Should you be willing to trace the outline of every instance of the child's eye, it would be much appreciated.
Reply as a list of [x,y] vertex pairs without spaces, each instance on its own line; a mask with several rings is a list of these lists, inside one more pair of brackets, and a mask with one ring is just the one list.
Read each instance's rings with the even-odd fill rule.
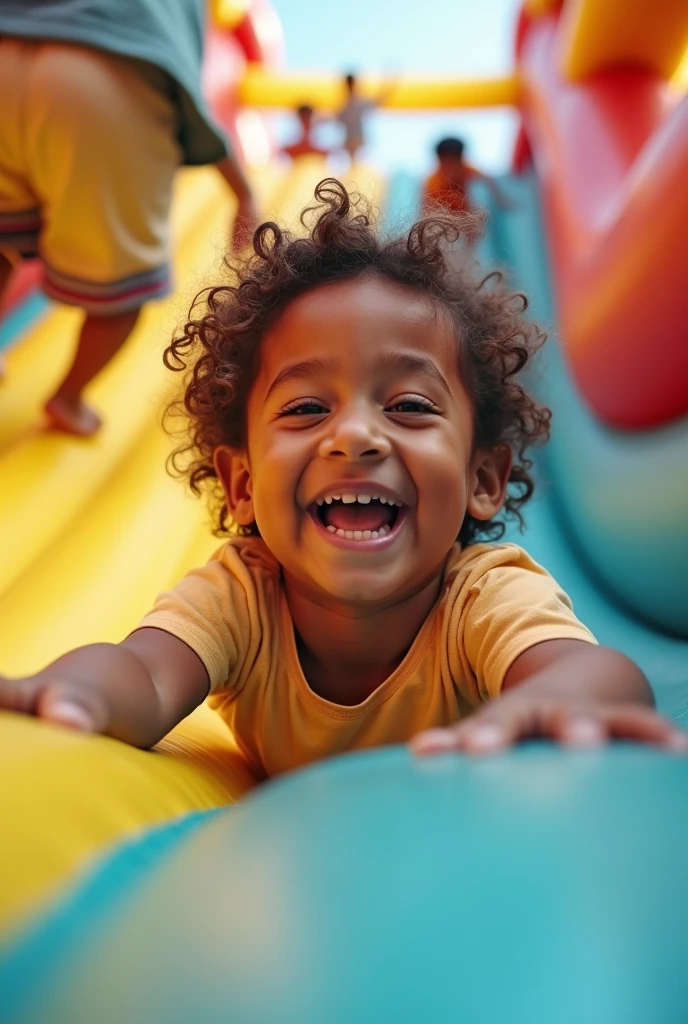
[[327,409],[321,401],[310,398],[304,399],[297,399],[287,404],[281,411],[280,416],[299,416],[320,415],[326,413]]
[[407,413],[434,413],[438,412],[437,407],[428,399],[418,395],[405,395],[393,400],[395,401],[386,407],[386,412]]

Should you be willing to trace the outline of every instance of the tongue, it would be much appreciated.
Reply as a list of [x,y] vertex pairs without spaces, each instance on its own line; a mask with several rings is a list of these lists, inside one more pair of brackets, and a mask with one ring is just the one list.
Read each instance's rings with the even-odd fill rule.
[[323,506],[322,518],[326,526],[331,525],[337,529],[348,530],[371,531],[378,530],[384,525],[391,526],[394,518],[393,508],[388,505],[383,505],[377,502],[366,504],[353,503],[349,504],[335,503]]

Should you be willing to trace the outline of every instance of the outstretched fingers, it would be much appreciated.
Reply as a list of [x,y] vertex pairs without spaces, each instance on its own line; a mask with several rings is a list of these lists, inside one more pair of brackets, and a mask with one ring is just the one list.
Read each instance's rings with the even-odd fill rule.
[[586,706],[574,706],[548,701],[522,700],[512,701],[505,697],[454,726],[422,732],[411,740],[411,750],[421,756],[456,751],[472,754],[489,754],[498,752],[524,740],[536,738],[549,739],[569,747],[595,747],[614,739],[651,744],[676,752],[688,752],[688,734],[649,707],[633,704],[605,704]]
[[108,724],[108,711],[104,700],[95,688],[76,688],[68,682],[54,681],[45,687],[38,697],[36,713],[39,717],[64,726],[86,732],[104,732]]
[[27,714],[34,714],[37,697],[40,687],[34,677],[26,678],[13,678],[0,676],[0,708]]
[[688,734],[677,726],[670,720],[658,714],[652,708],[631,704],[621,704],[604,708],[604,724],[608,738],[650,743],[680,752],[688,752]]
[[33,715],[55,723],[84,731],[104,731],[108,723],[108,709],[102,697],[94,688],[80,687],[59,678],[46,679],[43,674],[16,679],[0,676],[0,709]]

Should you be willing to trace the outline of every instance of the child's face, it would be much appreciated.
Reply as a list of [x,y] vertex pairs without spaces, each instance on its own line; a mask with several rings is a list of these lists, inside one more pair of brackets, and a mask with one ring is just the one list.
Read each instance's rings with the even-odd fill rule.
[[508,466],[490,453],[473,452],[472,407],[458,373],[456,343],[447,317],[437,313],[423,296],[381,278],[362,278],[320,287],[293,301],[262,340],[260,369],[248,402],[248,453],[216,458],[234,518],[246,526],[255,519],[263,539],[283,568],[286,582],[319,602],[351,608],[397,602],[413,594],[438,578],[468,509],[476,518],[490,519],[502,504]]

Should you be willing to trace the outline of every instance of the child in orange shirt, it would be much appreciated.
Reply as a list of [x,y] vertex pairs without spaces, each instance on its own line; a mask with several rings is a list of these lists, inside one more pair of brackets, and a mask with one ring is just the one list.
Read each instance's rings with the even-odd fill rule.
[[297,239],[272,222],[258,228],[252,257],[235,269],[238,275],[211,288],[165,356],[168,367],[187,373],[184,402],[190,417],[188,440],[175,453],[194,490],[208,489],[215,500],[217,530],[229,537],[207,565],[189,573],[120,644],[97,644],[72,651],[30,678],[0,680],[0,705],[148,748],[207,697],[225,718],[256,777],[267,777],[342,751],[410,740],[419,755],[448,750],[490,753],[530,736],[545,736],[566,744],[589,745],[620,737],[686,751],[688,736],[653,711],[651,690],[641,671],[621,653],[598,646],[555,581],[516,544],[499,542],[505,515],[519,517],[534,488],[527,448],[547,438],[550,414],[527,393],[520,373],[544,339],[497,275],[483,282],[447,255],[470,220],[445,214],[422,220],[400,239],[383,240],[340,183],[330,179],[317,186],[314,226]]
[[470,212],[471,204],[469,191],[471,183],[477,181],[484,182],[490,190],[496,202],[504,208],[509,208],[509,201],[494,180],[465,161],[464,157],[465,143],[457,138],[449,137],[441,140],[436,146],[437,168],[425,182],[423,201],[423,210],[427,213],[440,206],[454,213]]

